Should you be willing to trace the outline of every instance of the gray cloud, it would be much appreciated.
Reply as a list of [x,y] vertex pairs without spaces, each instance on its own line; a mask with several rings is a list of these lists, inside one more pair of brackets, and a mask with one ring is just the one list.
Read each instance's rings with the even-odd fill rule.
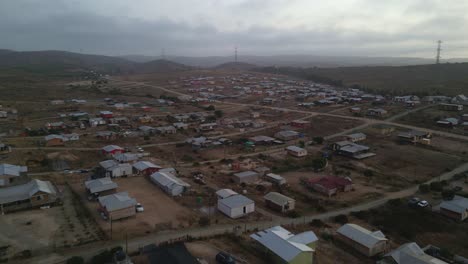
[[[114,8],[106,8],[106,0],[97,5],[90,1],[50,1],[18,0],[0,3],[0,48],[23,50],[53,49],[112,55],[137,54],[158,55],[163,47],[171,55],[230,55],[237,44],[241,53],[262,55],[303,53],[323,55],[415,56],[433,57],[436,39],[443,39],[446,57],[467,56],[468,39],[463,31],[467,28],[467,5],[461,2],[460,6],[437,8],[444,4],[438,1],[414,1],[410,6],[403,1],[357,1],[356,10],[340,10],[341,7],[323,6],[324,10],[315,10],[310,19],[307,11],[299,8],[308,1],[276,0],[210,1],[199,7],[193,6],[192,12],[185,10],[184,14],[157,12],[153,16],[143,8],[158,10],[165,8],[172,11],[175,7],[167,3],[165,7],[142,2],[140,9],[131,9],[134,1],[116,0]],[[373,12],[376,11],[382,12],[382,18]],[[206,6],[213,7],[209,11]]]

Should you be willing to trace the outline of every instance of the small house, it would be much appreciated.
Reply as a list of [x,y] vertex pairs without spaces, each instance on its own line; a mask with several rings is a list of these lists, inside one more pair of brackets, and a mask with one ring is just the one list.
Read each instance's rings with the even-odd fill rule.
[[345,136],[345,140],[352,142],[357,142],[366,140],[366,134],[362,133],[352,133],[354,134],[350,134]]
[[141,126],[137,128],[139,129],[138,130],[145,136],[154,135],[157,131],[157,129],[153,127],[149,126]]
[[296,235],[292,233],[280,226],[273,226],[275,227],[260,231],[250,236],[253,239],[261,246],[260,251],[263,251],[271,256],[271,263],[292,264],[312,264],[318,242],[318,238],[313,231],[307,231]]
[[113,156],[114,159],[120,163],[133,163],[137,161],[140,157],[140,155],[135,153],[121,153]]
[[428,132],[421,131],[415,130],[409,130],[411,131],[402,132],[398,134],[398,138],[400,142],[405,143],[410,143],[415,144],[419,143],[429,145],[431,141],[432,134]]
[[440,205],[440,213],[448,217],[449,217],[458,221],[463,221],[468,218],[468,198],[456,195],[452,200],[447,201],[443,201]]
[[300,134],[298,132],[291,130],[285,130],[283,131],[277,132],[274,136],[274,137],[282,140],[287,141],[293,140],[298,138]]
[[163,126],[159,127],[156,127],[156,132],[160,134],[173,134],[177,133],[177,129],[173,126]]
[[369,116],[378,117],[382,117],[386,115],[387,115],[388,112],[384,109],[380,108],[369,108],[367,111],[367,115]]
[[265,180],[269,181],[278,186],[280,186],[284,184],[286,184],[286,179],[283,177],[277,174],[271,173],[269,173],[264,176]]
[[162,172],[154,172],[150,177],[151,181],[160,187],[163,191],[172,196],[175,196],[180,195],[187,190],[190,186],[189,184],[170,173]]
[[291,210],[294,210],[295,206],[295,200],[289,197],[279,193],[275,192],[269,192],[268,194],[264,196],[265,201],[267,206],[272,209],[279,212],[284,213]]
[[381,231],[371,231],[364,228],[358,225],[349,223],[344,225],[337,230],[337,235],[340,240],[347,245],[364,255],[370,257],[383,253],[387,250],[388,246],[388,240],[385,236]]
[[296,146],[289,146],[285,148],[288,154],[295,157],[302,157],[307,156],[308,153],[307,150]]
[[9,153],[11,152],[11,147],[9,145],[2,143],[0,143],[0,154]]
[[117,183],[113,182],[111,178],[107,177],[103,178],[102,178],[86,181],[85,182],[85,186],[88,193],[89,194],[97,194],[101,196],[110,194],[115,193],[116,190],[118,186]]
[[202,131],[209,131],[213,130],[217,127],[217,123],[204,123],[199,125],[199,130]]
[[255,210],[255,205],[254,201],[244,196],[239,194],[235,194],[223,199],[218,199],[217,207],[219,211],[220,211],[229,217],[234,219],[239,218],[254,212]]
[[258,180],[259,176],[260,175],[256,172],[252,171],[243,171],[245,172],[241,172],[233,174],[234,181],[239,184],[244,183],[252,183]]
[[65,141],[63,136],[54,134],[49,135],[45,136],[46,146],[63,146]]
[[439,104],[439,109],[447,111],[462,111],[463,109],[463,105],[459,104],[452,104],[442,103],[444,104]]
[[105,140],[108,141],[117,139],[118,135],[119,134],[111,131],[99,131],[96,133],[96,137],[101,140]]
[[224,199],[234,195],[237,195],[238,193],[230,189],[219,189],[221,190],[216,191],[216,195],[218,199]]
[[133,173],[136,175],[141,175],[148,176],[160,170],[162,167],[159,166],[152,163],[153,162],[145,161],[138,161],[132,165],[133,167]]
[[354,189],[352,181],[348,178],[339,177],[333,176],[325,176],[327,177],[322,177],[314,179],[310,179],[305,181],[306,185],[316,191],[330,197],[337,194],[339,192],[348,192]]
[[113,112],[109,111],[100,111],[100,117],[107,119],[113,118]]
[[112,156],[123,153],[126,151],[124,149],[116,145],[107,145],[101,149],[103,154],[107,156]]
[[256,136],[249,138],[249,141],[253,142],[256,145],[267,145],[272,144],[275,140],[274,138],[266,136],[260,135],[258,136]]
[[100,211],[102,212],[112,221],[129,217],[134,216],[136,213],[135,205],[137,204],[136,199],[130,197],[126,191],[99,197],[98,201],[100,205]]
[[21,183],[25,183],[28,179],[27,175],[28,167],[24,166],[20,166],[9,164],[0,164],[0,188],[19,184]]
[[448,264],[447,262],[443,261],[425,253],[423,249],[421,249],[417,243],[413,242],[407,243],[402,245],[396,249],[385,255],[381,260],[376,263],[378,264],[437,264]]
[[102,169],[104,173],[103,174],[107,177],[122,177],[131,176],[132,174],[132,167],[130,164],[126,163],[118,163],[117,161],[113,160],[107,160],[99,163],[99,164]]
[[107,124],[107,121],[102,118],[98,117],[100,118],[90,118],[88,121],[90,127],[95,127],[105,125]]
[[332,150],[334,150],[340,155],[341,155],[357,159],[362,159],[374,156],[376,154],[369,152],[370,148],[366,146],[358,144],[348,141],[339,141],[341,142],[336,142],[331,145]]

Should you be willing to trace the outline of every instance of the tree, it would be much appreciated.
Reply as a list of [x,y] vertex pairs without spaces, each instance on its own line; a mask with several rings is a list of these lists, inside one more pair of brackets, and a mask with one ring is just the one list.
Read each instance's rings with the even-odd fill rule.
[[340,215],[335,216],[334,220],[335,222],[343,225],[344,224],[348,223],[348,217],[346,215],[342,214]]
[[214,111],[215,109],[216,108],[212,105],[210,105],[204,109],[208,110],[206,111]]
[[312,161],[312,167],[317,171],[321,170],[326,167],[327,163],[327,159],[323,158],[317,158],[313,160]]
[[322,144],[324,142],[324,138],[322,137],[314,137],[313,140],[316,144]]
[[304,148],[305,146],[305,142],[302,140],[301,140],[298,142],[299,146],[299,147]]
[[216,118],[221,118],[224,114],[222,110],[215,110],[214,115],[215,113]]

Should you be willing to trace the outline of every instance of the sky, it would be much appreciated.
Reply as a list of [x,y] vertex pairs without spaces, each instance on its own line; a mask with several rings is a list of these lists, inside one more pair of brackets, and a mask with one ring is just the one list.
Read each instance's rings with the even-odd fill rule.
[[18,50],[62,50],[94,54],[115,55],[137,54],[159,56],[164,51],[166,55],[195,56],[231,56],[236,45],[240,55],[273,55],[296,54],[339,56],[416,57],[434,58],[437,40],[442,40],[442,58],[468,57],[468,1],[463,0],[264,0],[0,0],[0,48]]

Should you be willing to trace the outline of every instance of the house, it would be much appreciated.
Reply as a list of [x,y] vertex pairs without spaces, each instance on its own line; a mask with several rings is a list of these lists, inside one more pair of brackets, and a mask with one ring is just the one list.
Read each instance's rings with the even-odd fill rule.
[[95,127],[103,125],[106,125],[107,123],[107,121],[102,118],[90,118],[88,121],[90,127]]
[[45,136],[46,146],[63,146],[65,141],[63,136],[54,134],[49,135]]
[[258,167],[254,168],[256,169],[252,169],[260,175],[258,176],[264,176],[265,174],[270,172],[272,170],[268,167],[264,166],[260,166]]
[[98,200],[100,206],[99,210],[102,212],[112,221],[129,217],[134,216],[136,213],[135,205],[137,204],[136,199],[130,197],[126,191],[99,197]]
[[100,117],[107,119],[113,118],[113,112],[109,111],[100,111]]
[[370,108],[367,110],[367,114],[368,116],[381,117],[387,115],[388,112],[384,109],[380,108]]
[[24,183],[29,180],[27,174],[28,167],[24,166],[20,166],[8,164],[0,164],[0,188],[2,187],[6,187]]
[[170,121],[177,122],[185,122],[189,121],[190,117],[189,115],[185,114],[175,114],[177,115],[172,115],[168,116],[168,120]]
[[24,184],[7,187],[0,189],[0,210],[1,214],[8,212],[19,210],[44,206],[54,204],[58,199],[58,194],[56,189],[51,182],[34,179]]
[[464,105],[468,105],[468,97],[462,94],[460,95],[458,95],[452,98],[451,103],[455,104]]
[[375,154],[369,152],[370,148],[366,146],[357,144],[349,141],[338,141],[340,142],[336,142],[331,145],[332,150],[334,150],[340,155],[341,155],[357,159],[362,159],[370,157],[375,156]]
[[433,257],[427,254],[421,249],[417,243],[413,242],[407,243],[402,245],[396,249],[385,255],[381,260],[376,263],[380,264],[439,264],[448,264],[448,263],[439,259]]
[[407,143],[411,143],[413,144],[420,143],[428,145],[430,144],[432,135],[431,133],[422,131],[414,130],[409,130],[411,131],[402,132],[398,134],[398,138],[400,142]]
[[286,179],[281,176],[277,174],[271,173],[269,173],[264,176],[264,177],[267,181],[271,182],[279,186],[286,184]]
[[7,118],[8,116],[8,112],[6,111],[0,111],[0,118]]
[[135,153],[121,153],[113,156],[114,159],[120,163],[132,163],[138,161],[138,160],[140,157],[140,155]]
[[132,165],[133,167],[133,173],[137,175],[141,175],[148,176],[160,170],[162,167],[159,166],[152,163],[148,161],[138,161]]
[[61,136],[63,137],[64,141],[78,141],[80,138],[79,134],[75,133],[70,133],[68,134],[62,134]]
[[249,141],[253,142],[256,145],[265,145],[272,144],[275,140],[274,138],[266,136],[260,135],[258,136],[256,136],[249,138]]
[[46,123],[46,127],[47,129],[60,130],[65,129],[66,127],[65,123],[60,121],[61,122],[54,122]]
[[293,140],[298,138],[300,134],[298,132],[291,130],[286,130],[278,132],[273,136],[276,138],[286,141]]
[[381,231],[371,231],[364,228],[358,225],[349,223],[340,227],[337,231],[338,238],[344,243],[359,252],[369,257],[384,253],[388,247],[388,240],[385,236]]
[[350,134],[345,136],[345,140],[352,142],[357,142],[361,141],[366,140],[366,134],[362,133],[352,133],[354,134]]
[[339,177],[333,176],[320,177],[322,178],[310,179],[305,181],[306,186],[307,186],[318,192],[328,196],[329,197],[335,195],[339,192],[348,192],[354,189],[352,181],[348,178]]
[[111,178],[107,177],[103,178],[102,178],[86,181],[84,182],[88,194],[97,194],[101,196],[110,194],[115,193],[116,190],[118,186],[117,183],[113,182]]
[[239,218],[254,212],[255,210],[255,206],[254,201],[244,196],[239,194],[235,194],[223,199],[218,199],[217,207],[219,211],[220,211],[229,217],[234,219]]
[[259,174],[253,171],[243,171],[245,172],[241,172],[233,174],[234,181],[239,184],[244,183],[251,183],[257,181],[259,177]]
[[279,263],[284,264],[288,263],[303,264],[312,264],[314,257],[318,241],[318,238],[313,231],[308,231],[295,235],[287,230],[280,226],[274,226],[274,227],[252,234],[250,237],[256,241],[261,246],[261,250],[269,254],[273,257],[271,263]]
[[187,130],[189,128],[188,124],[181,122],[175,122],[177,123],[173,123],[173,125],[176,129]]
[[442,103],[444,104],[439,104],[439,109],[449,111],[462,111],[463,109],[463,105],[459,104],[452,104]]
[[114,132],[110,131],[98,131],[96,134],[96,136],[98,139],[110,141],[108,140],[115,140],[118,136],[118,134]]
[[264,196],[265,201],[267,206],[274,210],[279,212],[284,213],[291,210],[294,210],[295,206],[295,200],[289,197],[279,193],[275,192],[269,192],[268,194]]
[[230,189],[219,189],[221,190],[216,191],[216,195],[218,199],[224,199],[234,195],[237,195],[238,193]]
[[132,174],[132,167],[130,164],[126,163],[118,163],[117,161],[113,160],[107,160],[99,163],[100,167],[102,168],[104,173],[103,174],[107,177],[120,177],[131,176]]
[[468,198],[456,195],[452,200],[447,201],[443,201],[440,205],[440,213],[446,216],[454,219],[459,221],[463,221],[468,218]]
[[217,127],[217,123],[204,123],[199,125],[199,131],[209,131],[213,130]]
[[162,172],[159,171],[152,174],[151,174],[150,178],[152,182],[159,186],[163,191],[172,196],[175,196],[180,195],[187,190],[190,186],[189,184],[170,173]]
[[293,127],[300,128],[306,128],[310,126],[310,121],[300,120],[295,120],[293,121],[292,121],[290,125]]
[[102,148],[102,153],[107,156],[112,156],[123,153],[126,151],[124,149],[116,145],[108,145]]
[[285,149],[289,155],[296,157],[302,157],[307,156],[308,153],[307,150],[296,146],[289,146],[285,148]]
[[0,143],[0,154],[9,153],[11,152],[11,148],[10,146],[3,143]]
[[146,136],[150,135],[154,135],[157,131],[157,129],[153,127],[149,126],[139,126],[138,129],[142,134]]
[[177,133],[177,129],[173,126],[163,126],[159,127],[156,127],[156,132],[160,134],[173,134]]

